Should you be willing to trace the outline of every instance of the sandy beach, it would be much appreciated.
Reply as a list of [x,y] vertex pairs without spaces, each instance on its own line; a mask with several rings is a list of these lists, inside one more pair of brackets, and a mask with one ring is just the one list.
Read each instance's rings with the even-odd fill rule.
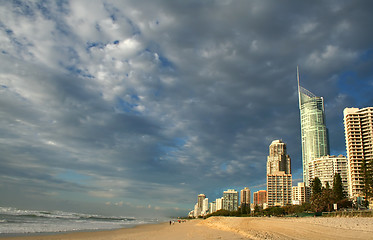
[[75,240],[81,239],[104,240],[119,240],[134,239],[138,240],[153,239],[194,239],[198,240],[209,239],[308,239],[373,239],[373,218],[270,218],[245,218],[223,217],[213,217],[205,220],[191,220],[184,223],[176,223],[170,226],[168,223],[149,225],[143,225],[133,228],[108,231],[71,233],[43,236],[14,237],[0,238],[3,240]]

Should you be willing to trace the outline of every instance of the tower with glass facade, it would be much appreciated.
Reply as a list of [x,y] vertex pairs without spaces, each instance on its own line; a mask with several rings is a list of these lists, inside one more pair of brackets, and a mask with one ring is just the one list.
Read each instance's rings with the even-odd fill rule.
[[313,159],[328,155],[329,155],[328,132],[325,123],[325,117],[324,102],[323,98],[315,95],[306,89],[300,86],[299,81],[299,71],[297,66],[297,77],[298,85],[299,105],[300,113],[301,131],[302,153],[303,175],[303,181],[306,186],[310,186],[310,181],[312,181],[309,176],[309,164]]

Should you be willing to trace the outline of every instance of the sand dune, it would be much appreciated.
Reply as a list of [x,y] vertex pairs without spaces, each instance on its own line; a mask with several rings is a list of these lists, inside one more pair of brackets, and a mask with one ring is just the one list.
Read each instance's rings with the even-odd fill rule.
[[199,224],[213,228],[237,233],[249,239],[373,239],[373,218],[290,218],[236,218],[217,217],[213,218],[209,218]]

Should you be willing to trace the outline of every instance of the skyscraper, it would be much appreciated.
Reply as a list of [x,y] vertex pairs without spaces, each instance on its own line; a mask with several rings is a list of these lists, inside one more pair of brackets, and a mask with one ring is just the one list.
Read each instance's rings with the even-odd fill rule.
[[267,200],[268,206],[283,206],[291,204],[292,199],[291,198],[292,188],[291,161],[289,156],[286,151],[286,144],[279,140],[272,141],[269,147],[269,155],[267,158]]
[[272,174],[279,171],[283,171],[287,174],[291,174],[291,161],[289,155],[287,155],[286,144],[284,143],[280,140],[274,140],[269,147],[269,155],[267,158],[267,174]]
[[253,198],[254,207],[256,205],[264,207],[262,206],[267,203],[267,191],[265,190],[260,190],[256,192],[254,192],[253,196],[254,200]]
[[203,212],[204,200],[206,199],[206,195],[204,194],[200,194],[198,195],[197,204],[196,202],[194,213],[195,217],[197,217],[203,214]]
[[230,211],[234,211],[238,210],[238,192],[233,189],[228,189],[228,190],[223,192],[223,209]]
[[348,170],[349,192],[350,197],[356,197],[363,196],[362,190],[364,186],[362,173],[361,172],[361,167],[363,162],[367,163],[368,166],[372,166],[373,162],[373,107],[361,108],[363,109],[355,108],[344,108],[344,118],[345,134],[348,162]]
[[303,174],[303,181],[307,187],[309,186],[312,179],[309,178],[309,173],[308,166],[310,161],[316,158],[323,156],[329,155],[329,151],[328,134],[327,129],[325,123],[325,117],[324,102],[322,97],[318,97],[306,89],[300,86],[299,79],[299,70],[297,66],[298,95],[299,99],[300,118],[301,124],[301,132],[302,152]]
[[249,207],[251,202],[251,192],[249,188],[247,187],[245,187],[245,188],[241,190],[240,195],[240,204],[241,206],[245,205],[245,207]]

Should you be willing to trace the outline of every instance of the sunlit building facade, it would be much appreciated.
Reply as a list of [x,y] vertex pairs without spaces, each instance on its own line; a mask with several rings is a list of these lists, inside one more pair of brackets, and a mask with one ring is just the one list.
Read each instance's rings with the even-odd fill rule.
[[264,204],[267,204],[267,191],[265,190],[260,190],[258,191],[253,193],[253,201],[255,207],[257,205],[263,207]]
[[291,198],[292,190],[291,160],[286,150],[286,144],[279,140],[274,140],[269,147],[269,155],[267,158],[267,202],[268,206],[281,206],[290,205],[292,200]]
[[311,191],[310,187],[307,187],[304,182],[300,182],[297,186],[293,186],[292,189],[292,204],[295,205],[301,205],[306,202],[309,202],[310,200]]
[[249,188],[247,187],[246,187],[240,191],[240,205],[250,206],[251,200],[251,192]]
[[309,175],[311,180],[318,176],[324,188],[328,183],[331,188],[333,187],[334,175],[337,173],[339,173],[341,177],[343,189],[346,194],[348,194],[348,166],[347,159],[344,155],[335,156],[331,156],[327,155],[319,158],[313,159],[309,164]]
[[323,156],[329,155],[328,131],[325,122],[325,118],[324,101],[322,97],[319,97],[299,85],[299,71],[297,67],[298,94],[299,98],[300,119],[301,123],[301,131],[302,153],[303,175],[303,182],[307,185],[305,186],[310,186],[310,180],[308,167],[310,161],[316,158]]
[[348,161],[348,171],[349,193],[350,197],[358,197],[363,196],[362,189],[363,191],[363,178],[361,172],[362,171],[361,167],[364,160],[369,165],[373,165],[373,107],[361,108],[363,109],[355,108],[344,108],[344,118],[345,134],[346,146]]
[[238,197],[238,192],[233,189],[228,189],[228,190],[223,192],[223,209],[230,211],[237,211],[238,209],[238,202],[239,204]]

